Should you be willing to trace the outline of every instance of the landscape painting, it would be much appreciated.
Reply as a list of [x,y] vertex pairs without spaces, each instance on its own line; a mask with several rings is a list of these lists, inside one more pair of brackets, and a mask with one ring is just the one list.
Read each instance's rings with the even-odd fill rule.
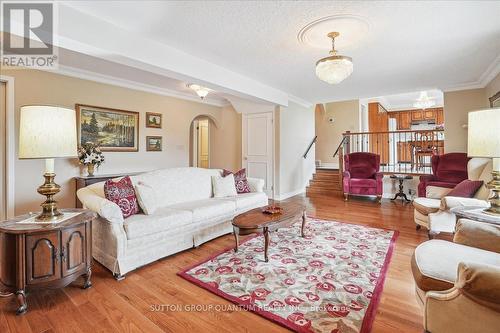
[[139,123],[139,113],[136,112],[76,104],[78,137],[80,145],[89,142],[95,143],[100,145],[102,151],[118,152],[131,151],[138,151]]
[[153,113],[147,112],[146,115],[146,127],[153,128],[162,128],[162,114],[157,113]]
[[146,139],[146,150],[149,151],[162,151],[162,137],[160,136],[147,136]]

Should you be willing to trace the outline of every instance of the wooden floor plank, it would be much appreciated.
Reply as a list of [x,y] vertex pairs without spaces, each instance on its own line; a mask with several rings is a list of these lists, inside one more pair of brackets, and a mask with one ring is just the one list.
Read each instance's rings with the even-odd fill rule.
[[[250,312],[229,310],[221,312],[150,311],[153,304],[188,305],[230,305],[231,303],[179,277],[176,273],[186,267],[203,260],[209,256],[233,245],[232,235],[226,235],[194,248],[163,259],[128,274],[125,280],[119,282],[114,280],[110,272],[96,262],[93,267],[93,287],[87,290],[80,289],[81,280],[61,290],[49,290],[30,293],[28,297],[29,312],[21,317],[15,315],[16,304],[14,298],[0,299],[0,333],[82,332],[201,332],[207,333],[246,332],[287,332],[284,328]],[[409,332],[422,333],[422,313],[415,297],[413,280],[410,268],[410,259],[415,247],[427,239],[426,231],[415,231],[412,206],[384,200],[381,205],[371,200],[352,198],[346,203],[341,196],[314,195],[307,198],[300,196],[292,197],[289,201],[305,201],[309,216],[380,228],[398,230],[400,234],[396,244],[373,327],[373,332]]]

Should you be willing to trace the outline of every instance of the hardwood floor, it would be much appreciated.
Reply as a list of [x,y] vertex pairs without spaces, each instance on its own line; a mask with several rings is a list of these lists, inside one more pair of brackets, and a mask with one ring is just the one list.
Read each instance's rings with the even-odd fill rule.
[[[110,272],[94,262],[93,287],[87,290],[80,289],[80,281],[61,290],[47,290],[28,294],[28,313],[23,316],[15,316],[16,302],[14,298],[0,298],[0,333],[15,332],[184,332],[287,332],[284,328],[250,312],[230,310],[220,312],[212,311],[152,311],[153,305],[227,305],[231,303],[175,275],[180,270],[205,258],[210,255],[234,244],[233,236],[226,235],[196,248],[166,258],[130,273],[120,282],[115,281]],[[410,260],[414,247],[428,238],[425,231],[415,231],[412,205],[384,200],[381,205],[366,199],[352,199],[345,203],[340,196],[331,197],[319,195],[307,198],[298,196],[288,200],[293,201],[303,200],[307,203],[308,214],[315,217],[396,230],[400,231],[373,327],[373,332],[422,332],[422,320],[421,311],[415,299],[413,279],[410,268]]]

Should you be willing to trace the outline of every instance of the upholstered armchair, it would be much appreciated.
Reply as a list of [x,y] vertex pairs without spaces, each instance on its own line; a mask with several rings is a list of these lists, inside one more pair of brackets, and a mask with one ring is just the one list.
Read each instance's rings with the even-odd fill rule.
[[424,175],[420,177],[420,182],[418,186],[418,197],[426,197],[426,191],[428,186],[434,187],[434,191],[446,192],[455,187],[459,183],[467,178],[467,166],[468,158],[466,153],[449,153],[441,155],[434,155],[431,157],[432,175]]
[[415,281],[417,299],[423,308],[424,328],[426,332],[439,333],[444,332],[465,333],[473,332],[490,333],[497,332],[500,325],[500,225],[494,225],[465,219],[461,219],[456,225],[456,233],[452,242],[440,240],[430,240],[419,245],[415,250],[412,260],[412,270]]
[[453,197],[447,195],[452,189],[431,185],[427,186],[425,196],[413,199],[414,213],[414,220],[416,224],[417,230],[422,226],[429,230],[429,236],[431,237],[442,232],[449,233],[453,233],[455,228],[456,218],[451,209],[457,207],[469,206],[489,208],[489,204],[487,200],[490,195],[490,191],[486,185],[492,178],[491,172],[492,168],[492,160],[488,158],[471,158],[467,163],[467,169],[468,179],[474,181],[478,180],[483,181],[483,185],[476,193],[473,198]]
[[364,195],[377,196],[377,198],[380,202],[382,196],[383,186],[382,182],[383,174],[379,172],[380,164],[380,156],[376,154],[364,152],[358,152],[345,155],[344,160],[343,185],[343,191],[346,202],[350,194],[353,195]]

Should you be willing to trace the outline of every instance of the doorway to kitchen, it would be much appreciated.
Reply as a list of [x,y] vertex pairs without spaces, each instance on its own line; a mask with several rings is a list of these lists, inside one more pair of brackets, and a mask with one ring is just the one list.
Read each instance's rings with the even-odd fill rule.
[[210,168],[210,136],[211,120],[207,117],[198,117],[192,122],[191,129],[191,143],[190,147],[191,152],[190,165],[194,167],[205,168]]

